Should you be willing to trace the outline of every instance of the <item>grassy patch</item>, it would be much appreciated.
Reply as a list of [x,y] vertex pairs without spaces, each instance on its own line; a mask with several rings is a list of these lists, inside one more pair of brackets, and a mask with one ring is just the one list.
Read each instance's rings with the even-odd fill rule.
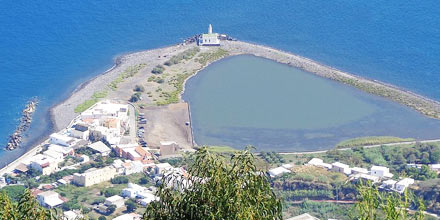
[[238,152],[238,150],[228,146],[209,146],[208,149],[210,152],[223,153],[233,153]]
[[147,65],[145,64],[140,64],[136,65],[129,67],[121,74],[107,86],[114,91],[118,88],[118,84],[122,82],[126,79],[135,75],[142,69]]
[[198,56],[197,60],[200,64],[205,65],[209,62],[211,62],[221,58],[229,54],[228,53],[226,50],[220,48],[215,51],[211,53],[211,52],[202,53]]
[[388,136],[373,136],[369,137],[363,137],[351,139],[343,141],[335,146],[338,148],[343,148],[361,146],[371,145],[384,144],[402,142],[414,141],[414,139],[412,138],[403,138]]
[[170,58],[170,60],[169,60],[164,63],[164,65],[169,66],[180,63],[183,60],[189,60],[193,58],[200,50],[200,48],[198,47],[194,47],[190,49],[188,49]]
[[86,110],[95,104],[101,99],[106,97],[108,93],[107,91],[98,91],[100,92],[95,92],[90,99],[85,100],[84,102],[76,106],[74,110],[76,114],[77,113],[80,113]]

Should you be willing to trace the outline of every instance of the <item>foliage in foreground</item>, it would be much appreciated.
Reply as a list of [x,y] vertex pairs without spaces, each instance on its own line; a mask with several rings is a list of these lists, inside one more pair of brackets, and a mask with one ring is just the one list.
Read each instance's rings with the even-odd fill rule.
[[[379,192],[377,188],[370,185],[372,184],[363,185],[362,182],[358,188],[359,195],[358,202],[355,206],[356,215],[355,219],[364,220],[374,220],[378,219],[393,220],[407,220],[411,219],[418,220],[424,220],[424,215],[425,207],[423,201],[419,199],[415,200],[410,198],[412,197],[408,195],[408,191],[405,191],[403,195],[395,193],[383,193]],[[410,207],[417,208],[417,211],[411,216],[408,211]]]
[[161,200],[150,204],[147,209],[144,215],[144,219],[264,219],[282,219],[282,206],[280,200],[276,198],[264,173],[257,169],[255,165],[255,158],[249,150],[241,152],[229,158],[209,152],[205,147],[196,152],[193,164],[190,165],[188,171],[188,178],[180,174],[172,173],[164,177],[157,193]]
[[12,201],[4,192],[0,194],[0,220],[50,220],[61,219],[54,211],[46,209],[40,206],[27,188],[18,202]]

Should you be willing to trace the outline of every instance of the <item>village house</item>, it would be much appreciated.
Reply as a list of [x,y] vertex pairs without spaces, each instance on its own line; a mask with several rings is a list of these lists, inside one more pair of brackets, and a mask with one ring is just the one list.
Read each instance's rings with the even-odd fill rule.
[[119,157],[134,161],[148,160],[152,158],[152,155],[144,148],[136,144],[123,144],[125,145],[120,144],[122,145],[117,145],[114,149],[116,153]]
[[327,169],[331,169],[332,167],[332,165],[327,163],[324,163],[322,159],[317,158],[313,158],[306,164],[309,165],[325,168]]
[[342,173],[348,175],[352,174],[351,173],[351,170],[349,166],[349,165],[338,162],[335,162],[331,164],[332,166],[331,170],[337,172]]
[[199,36],[198,41],[198,45],[201,46],[219,46],[220,44],[219,36],[218,33],[213,33],[212,30],[212,26],[213,25],[209,24],[208,32],[207,34],[203,34]]
[[286,173],[291,173],[291,171],[282,166],[275,168],[269,170],[268,173],[271,177],[276,177],[282,175]]
[[78,123],[78,124],[73,125],[71,131],[70,129],[71,135],[71,136],[77,138],[85,140],[88,140],[90,131],[89,130],[89,126],[86,124],[82,123]]
[[181,148],[180,147],[176,142],[172,141],[160,141],[160,155],[162,156],[166,156],[175,155],[179,152]]
[[124,200],[121,196],[117,195],[116,195],[106,198],[104,203],[106,206],[115,205],[117,209],[118,208],[123,207],[124,205]]
[[74,149],[73,151],[72,147],[65,147],[60,145],[54,144],[50,144],[48,147],[48,151],[54,151],[60,153],[64,156],[71,155],[73,156],[74,154]]
[[358,167],[353,167],[351,170],[352,174],[360,174],[358,173],[364,174],[368,174],[369,172],[367,169]]
[[31,159],[30,167],[39,171],[43,174],[41,175],[49,175],[53,173],[58,170],[59,170],[58,164],[59,162],[58,160],[49,156],[41,154],[34,155]]
[[50,135],[50,142],[51,144],[55,144],[67,147],[70,147],[74,145],[75,143],[74,139],[73,138],[66,135],[57,133],[54,133]]
[[93,143],[89,145],[88,144],[88,148],[90,148],[97,152],[98,152],[99,155],[104,156],[108,156],[110,154],[111,150],[110,148],[101,141],[99,141],[94,143]]
[[393,176],[394,175],[389,172],[389,168],[381,166],[372,166],[372,168],[370,170],[370,175],[376,176],[380,178],[392,178]]
[[395,187],[395,183],[396,185],[397,181],[391,179],[383,181],[381,186],[379,187],[384,189],[393,190]]
[[78,185],[87,187],[96,184],[106,181],[108,181],[116,176],[116,169],[112,167],[105,167],[103,168],[98,169],[96,168],[92,168],[81,174],[75,173],[74,175],[73,182]]
[[410,178],[405,178],[399,181],[395,184],[395,190],[398,192],[403,193],[408,186],[412,184],[414,184],[414,179]]
[[119,216],[115,218],[112,219],[114,220],[141,220],[142,218],[142,216],[138,214],[134,213],[127,213],[129,214],[124,214]]
[[41,206],[48,208],[54,208],[63,203],[65,202],[60,198],[60,197],[58,193],[53,191],[45,191],[47,192],[42,192],[37,195],[37,200]]
[[380,180],[380,178],[376,176],[371,175],[362,173],[359,173],[351,175],[352,178],[356,180],[363,180],[364,182],[366,181],[370,181],[372,183],[378,183]]
[[171,170],[174,168],[168,163],[158,163],[160,164],[155,164],[155,175],[162,175],[166,172]]

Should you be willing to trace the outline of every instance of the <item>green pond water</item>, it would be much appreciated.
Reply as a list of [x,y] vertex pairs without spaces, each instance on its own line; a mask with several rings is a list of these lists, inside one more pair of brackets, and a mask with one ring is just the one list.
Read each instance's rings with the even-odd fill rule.
[[266,59],[248,55],[242,55],[227,58],[212,64],[203,70],[187,82],[183,99],[191,105],[192,123],[196,143],[200,145],[225,145],[237,148],[242,148],[247,145],[254,145],[258,150],[271,151],[303,151],[328,149],[343,140],[360,136],[389,135],[422,139],[438,137],[440,129],[440,121],[428,118],[408,108],[339,83],[319,77],[295,68]]

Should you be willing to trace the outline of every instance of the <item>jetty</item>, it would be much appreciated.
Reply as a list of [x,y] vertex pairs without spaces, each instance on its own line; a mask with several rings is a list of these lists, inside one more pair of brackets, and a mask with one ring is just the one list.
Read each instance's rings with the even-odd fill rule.
[[7,144],[6,147],[7,150],[13,150],[17,148],[21,145],[23,137],[23,133],[28,129],[32,121],[32,116],[35,111],[38,104],[38,99],[36,98],[32,98],[26,105],[22,112],[21,119],[20,117],[20,122],[13,134],[9,136],[9,139]]

